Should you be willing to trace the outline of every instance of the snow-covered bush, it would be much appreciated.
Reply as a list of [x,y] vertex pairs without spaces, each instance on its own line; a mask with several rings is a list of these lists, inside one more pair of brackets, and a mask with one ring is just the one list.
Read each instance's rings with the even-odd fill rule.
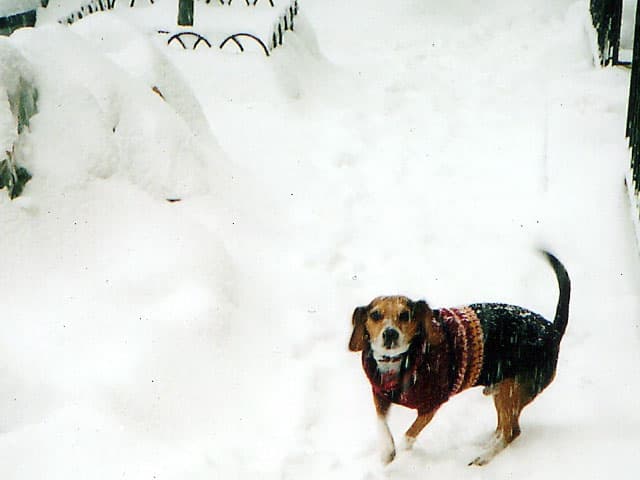
[[[17,31],[4,42],[9,50],[19,52],[28,60],[38,85],[38,114],[32,123],[32,131],[25,142],[30,154],[25,165],[34,176],[33,189],[43,182],[55,186],[61,191],[84,185],[93,179],[122,177],[157,196],[165,198],[180,198],[207,190],[209,186],[209,164],[223,156],[196,101],[181,76],[145,36],[138,33],[114,15],[93,15],[70,28],[55,24]],[[14,66],[17,62],[3,62],[8,75],[13,78],[19,70]],[[12,138],[2,141],[9,146],[1,151],[11,151]]]
[[32,177],[28,171],[18,163],[20,152],[21,136],[30,123],[30,119],[37,111],[37,90],[34,84],[31,69],[22,55],[14,49],[7,39],[0,37],[0,189],[7,188],[10,197],[14,198],[20,195],[26,182]]

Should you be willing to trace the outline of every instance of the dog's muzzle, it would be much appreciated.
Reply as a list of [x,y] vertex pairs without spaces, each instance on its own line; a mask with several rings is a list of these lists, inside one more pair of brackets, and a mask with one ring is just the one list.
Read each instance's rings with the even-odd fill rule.
[[382,336],[383,344],[386,349],[391,349],[396,346],[399,338],[399,334],[397,330],[393,328],[387,328],[383,331]]

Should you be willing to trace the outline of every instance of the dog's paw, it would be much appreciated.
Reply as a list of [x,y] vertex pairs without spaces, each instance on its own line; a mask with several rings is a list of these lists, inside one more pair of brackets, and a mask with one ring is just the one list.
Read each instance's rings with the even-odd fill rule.
[[499,434],[494,434],[486,449],[484,453],[479,456],[469,463],[469,466],[483,466],[487,464],[500,452],[508,445]]
[[405,435],[402,447],[403,450],[408,451],[412,450],[414,445],[416,441],[416,438],[411,436]]
[[394,460],[396,455],[396,452],[395,447],[394,449],[381,451],[381,456],[380,456],[382,464],[386,465],[390,463]]
[[487,455],[482,455],[476,458],[467,465],[472,466],[483,466],[489,463],[493,457],[491,454],[491,456]]

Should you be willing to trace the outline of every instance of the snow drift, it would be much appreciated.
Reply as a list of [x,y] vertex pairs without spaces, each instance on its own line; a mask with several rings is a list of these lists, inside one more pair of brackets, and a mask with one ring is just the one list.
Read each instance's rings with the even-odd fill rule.
[[13,44],[28,58],[41,94],[40,113],[34,120],[38,134],[29,136],[30,157],[27,163],[34,176],[34,189],[42,179],[55,183],[61,190],[81,185],[90,179],[120,176],[136,183],[154,195],[167,198],[178,198],[206,191],[210,186],[211,167],[224,158],[197,104],[182,81],[179,74],[171,69],[162,55],[146,40],[125,24],[105,15],[96,27],[94,18],[90,18],[73,30],[57,25],[19,31],[11,37]]

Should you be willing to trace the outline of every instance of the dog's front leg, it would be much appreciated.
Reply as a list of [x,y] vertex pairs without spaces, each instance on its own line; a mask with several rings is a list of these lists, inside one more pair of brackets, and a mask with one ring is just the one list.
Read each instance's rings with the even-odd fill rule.
[[415,442],[417,437],[420,433],[432,419],[436,413],[437,409],[432,410],[426,413],[419,412],[417,418],[410,427],[405,434],[405,449],[410,450]]
[[387,422],[387,416],[391,402],[384,397],[380,397],[374,394],[374,402],[378,418],[378,423],[381,459],[384,464],[388,464],[395,458],[396,452],[393,437]]

